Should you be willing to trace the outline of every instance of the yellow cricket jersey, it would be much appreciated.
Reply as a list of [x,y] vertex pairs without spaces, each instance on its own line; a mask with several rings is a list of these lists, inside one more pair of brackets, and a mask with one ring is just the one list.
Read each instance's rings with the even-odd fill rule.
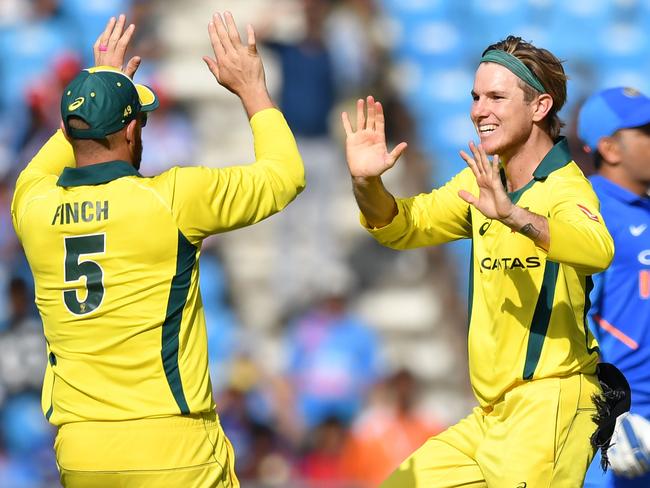
[[[534,172],[534,178],[524,187],[509,195],[513,203],[548,218],[550,233],[550,248],[547,252],[536,246],[532,240],[512,230],[498,221],[491,221],[457,195],[461,188],[478,196],[478,187],[473,173],[468,167],[439,189],[407,199],[397,199],[398,214],[388,226],[369,230],[380,243],[398,249],[438,244],[464,238],[473,239],[470,281],[468,350],[471,384],[481,406],[493,404],[509,389],[530,379],[565,376],[577,372],[594,375],[598,358],[597,343],[586,325],[585,316],[589,307],[588,296],[592,286],[590,275],[605,269],[613,257],[613,241],[599,213],[599,202],[590,184],[570,156],[566,140],[562,139],[553,147]],[[362,225],[368,226],[362,215]]]
[[85,420],[125,420],[211,411],[214,407],[208,370],[206,328],[199,287],[198,259],[203,238],[257,222],[283,209],[304,187],[304,169],[293,135],[280,112],[272,108],[255,114],[251,120],[257,161],[251,165],[216,169],[201,167],[173,168],[153,178],[142,177],[129,162],[115,161],[75,168],[72,149],[60,131],[52,137],[19,176],[12,204],[13,224],[24,248],[35,279],[36,301],[42,318],[49,356],[42,397],[43,410],[50,422],[56,425]]

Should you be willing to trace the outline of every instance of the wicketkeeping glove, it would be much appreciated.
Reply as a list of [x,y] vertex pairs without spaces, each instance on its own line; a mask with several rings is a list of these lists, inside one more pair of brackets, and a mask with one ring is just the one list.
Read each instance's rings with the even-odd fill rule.
[[616,474],[628,478],[633,478],[641,476],[650,471],[650,422],[641,416],[627,412],[617,416],[615,428],[608,454],[611,467]]

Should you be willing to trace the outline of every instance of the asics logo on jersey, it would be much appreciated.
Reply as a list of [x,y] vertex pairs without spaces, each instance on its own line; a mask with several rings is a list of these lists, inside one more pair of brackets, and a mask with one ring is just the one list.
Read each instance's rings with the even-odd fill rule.
[[527,488],[527,483],[525,482],[521,482],[523,483],[519,483],[516,487],[517,488]]
[[479,235],[482,236],[486,233],[492,222],[492,220],[487,220],[487,221],[483,223],[479,229]]
[[637,226],[631,225],[629,226],[629,230],[632,236],[637,237],[639,236],[646,230],[647,226],[646,224],[642,224]]
[[68,109],[69,111],[73,111],[80,107],[85,101],[85,97],[78,97],[78,98],[74,100],[70,105],[69,103]]

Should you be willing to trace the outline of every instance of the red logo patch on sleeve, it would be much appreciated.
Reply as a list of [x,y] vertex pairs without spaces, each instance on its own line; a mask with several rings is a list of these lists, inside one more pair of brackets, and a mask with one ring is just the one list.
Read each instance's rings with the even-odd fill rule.
[[578,208],[590,219],[596,222],[600,222],[598,216],[593,213],[587,208],[581,204],[577,204]]

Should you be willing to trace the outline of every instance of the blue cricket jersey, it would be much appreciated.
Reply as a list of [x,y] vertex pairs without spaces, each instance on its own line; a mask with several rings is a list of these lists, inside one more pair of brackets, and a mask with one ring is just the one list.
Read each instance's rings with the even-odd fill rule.
[[611,265],[606,271],[593,276],[594,286],[590,296],[592,307],[589,313],[590,326],[600,345],[602,360],[614,364],[624,373],[630,384],[632,392],[632,411],[650,419],[650,198],[639,196],[598,175],[589,178],[601,202],[601,213],[615,242],[615,255]]

